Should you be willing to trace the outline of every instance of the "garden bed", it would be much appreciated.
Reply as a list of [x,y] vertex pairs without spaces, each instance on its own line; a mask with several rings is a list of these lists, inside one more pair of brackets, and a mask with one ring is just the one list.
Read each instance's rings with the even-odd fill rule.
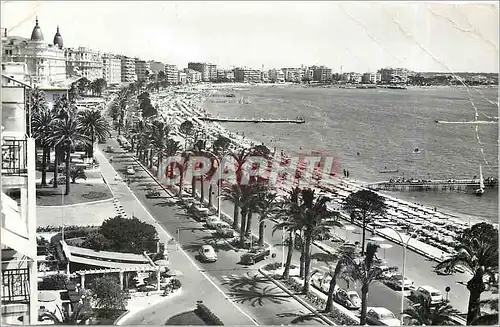
[[[65,189],[65,185],[60,185],[56,188],[51,187],[51,186],[43,188],[38,188],[36,194],[36,202],[37,206],[51,206],[72,205],[81,203],[85,203],[103,200],[111,199],[113,196],[107,184],[101,183],[89,184],[84,181],[70,185],[70,194],[63,196]],[[14,194],[14,199],[17,200],[19,196],[16,198]]]
[[165,324],[166,325],[177,325],[192,326],[207,325],[204,320],[199,317],[195,312],[196,311],[189,311],[174,316],[169,319]]

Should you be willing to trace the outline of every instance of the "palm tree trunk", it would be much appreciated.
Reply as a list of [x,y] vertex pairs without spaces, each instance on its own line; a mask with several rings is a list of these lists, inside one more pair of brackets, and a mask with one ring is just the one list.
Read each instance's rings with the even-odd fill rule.
[[290,268],[292,260],[293,250],[294,252],[294,246],[295,230],[291,230],[289,233],[288,245],[287,256],[285,264],[285,268],[283,274],[283,278],[288,280],[289,276]]
[[240,248],[245,248],[245,228],[246,224],[245,224],[247,212],[243,210],[241,210],[241,215],[240,234]]
[[58,174],[59,156],[59,152],[58,147],[55,147],[54,150],[55,157],[54,160],[54,166],[53,183],[53,187],[56,188],[58,187]]
[[325,312],[329,312],[332,310],[333,306],[334,290],[335,290],[336,282],[336,275],[334,275],[331,280],[330,283],[328,292],[328,296],[325,307]]
[[367,300],[368,286],[369,285],[363,284],[361,291],[361,307],[360,322],[360,326],[362,326],[366,325],[367,302]]
[[149,160],[149,169],[151,169],[153,165],[153,157],[154,159],[153,153],[153,149],[150,149]]
[[182,199],[183,187],[184,180],[182,171],[180,174],[179,187],[179,194],[178,192],[179,199]]
[[252,210],[250,210],[247,215],[246,224],[245,235],[247,236],[251,236],[251,226],[252,222],[253,214]]
[[263,220],[262,217],[259,223],[259,232],[258,230],[259,236],[259,246],[264,246],[264,238],[265,224],[265,220]]
[[200,201],[203,206],[204,202],[204,176],[200,176],[200,188],[201,186],[200,193]]
[[301,248],[300,249],[301,253],[300,260],[300,273],[299,277],[303,279],[305,276],[305,246],[303,236],[303,231],[301,231],[300,234],[301,238],[300,236],[301,245],[300,243]]
[[480,266],[475,272],[474,276],[467,282],[467,287],[470,293],[468,306],[467,321],[467,325],[471,325],[472,321],[479,315],[480,311],[480,298],[481,294],[485,289],[483,278],[484,274],[483,270]]
[[309,290],[310,282],[310,276],[311,256],[311,249],[312,237],[308,235],[306,236],[305,245],[305,271],[304,278],[305,280],[303,290],[304,293],[307,294]]
[[211,208],[213,204],[213,195],[212,197],[213,189],[213,184],[211,183],[209,184],[208,197],[208,204],[209,208]]
[[238,229],[239,221],[238,217],[239,215],[239,203],[234,203],[233,208],[233,223],[232,227],[235,231],[236,230]]
[[192,176],[191,181],[191,196],[194,198],[196,198],[196,181],[194,176]]
[[[46,176],[47,158],[47,147],[43,147],[42,152],[42,168],[41,166],[42,171],[41,184],[42,186],[46,186]],[[50,153],[49,154],[50,156]]]
[[65,195],[68,195],[70,191],[70,162],[71,158],[70,153],[71,153],[71,149],[68,145],[66,152],[67,150],[66,157],[66,186]]
[[93,158],[94,152],[94,147],[95,137],[93,133],[92,132],[91,138],[90,151],[89,150],[90,156],[90,158]]
[[366,214],[363,214],[362,229],[362,244],[361,255],[364,255],[365,247],[366,228]]

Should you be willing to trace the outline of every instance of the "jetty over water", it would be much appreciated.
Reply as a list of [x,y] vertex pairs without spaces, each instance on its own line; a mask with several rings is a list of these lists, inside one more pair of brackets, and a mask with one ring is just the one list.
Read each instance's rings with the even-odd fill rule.
[[[366,187],[376,190],[395,191],[466,191],[473,191],[479,188],[480,184],[480,179],[449,179],[447,180],[393,180],[374,183],[366,185]],[[493,188],[498,186],[498,179],[494,178],[488,178],[484,180],[484,186],[487,188]]]
[[197,117],[198,119],[204,121],[221,122],[225,122],[248,123],[270,123],[274,124],[278,123],[301,124],[305,123],[305,119],[300,118],[298,119],[264,119],[256,118],[246,119],[230,118],[208,117]]

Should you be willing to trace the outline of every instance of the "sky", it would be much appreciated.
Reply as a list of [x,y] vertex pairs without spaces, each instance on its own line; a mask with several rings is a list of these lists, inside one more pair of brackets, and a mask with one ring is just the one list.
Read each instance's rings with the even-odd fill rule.
[[58,24],[66,47],[85,46],[97,50],[169,63],[184,68],[188,62],[210,62],[226,68],[246,66],[259,69],[298,67],[302,65],[326,65],[336,72],[371,72],[384,67],[403,67],[414,71],[465,72],[484,72],[499,73],[499,10],[497,2],[408,2],[272,1],[181,1],[118,1],[114,2],[102,1],[2,1],[1,14],[1,26],[7,29],[9,35],[30,37],[37,16],[46,41],[51,42]]

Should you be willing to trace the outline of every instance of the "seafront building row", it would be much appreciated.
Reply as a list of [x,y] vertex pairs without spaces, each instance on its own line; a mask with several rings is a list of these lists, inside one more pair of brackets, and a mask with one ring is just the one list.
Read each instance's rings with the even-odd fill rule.
[[[406,84],[425,83],[425,78],[433,75],[416,73],[404,68],[383,68],[375,72],[344,72],[334,73],[332,69],[323,65],[319,66],[286,67],[279,69],[257,69],[246,67],[234,67],[230,69],[222,69],[215,64],[203,62],[189,62],[186,68],[179,68],[175,65],[118,54],[105,53],[85,47],[70,48],[65,46],[60,28],[56,29],[52,42],[47,44],[37,18],[30,38],[8,35],[6,28],[2,28],[2,73],[19,80],[25,80],[38,85],[55,85],[63,83],[69,79],[84,77],[91,81],[102,78],[110,85],[125,85],[138,81],[144,81],[153,78],[163,79],[170,84],[209,82],[278,83],[315,83],[326,84],[331,83],[372,84]],[[491,78],[480,75],[469,78],[470,83],[488,84],[492,82]],[[460,77],[445,76],[442,82],[451,82],[460,83]]]

